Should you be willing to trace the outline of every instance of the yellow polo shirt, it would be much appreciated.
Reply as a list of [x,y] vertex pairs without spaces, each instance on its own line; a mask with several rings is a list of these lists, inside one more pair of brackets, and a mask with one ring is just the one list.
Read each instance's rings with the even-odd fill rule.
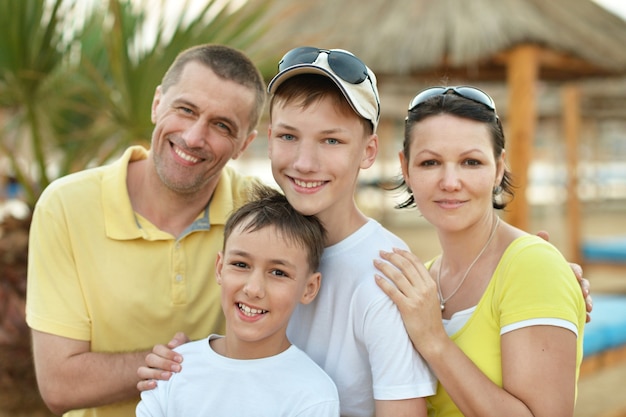
[[[83,171],[57,180],[44,191],[36,206],[30,232],[27,301],[26,312],[28,325],[33,329],[69,338],[91,342],[92,352],[122,352],[149,349],[156,344],[168,342],[176,331],[183,331],[192,339],[199,339],[213,333],[224,334],[225,326],[220,303],[220,290],[214,275],[216,255],[223,245],[223,227],[229,214],[245,201],[246,190],[254,179],[238,175],[232,168],[225,168],[209,206],[179,238],[159,229],[133,211],[127,191],[126,181],[128,162],[147,158],[147,150],[142,147],[130,147],[114,164]],[[69,412],[68,416],[134,416],[137,400],[96,409]]]

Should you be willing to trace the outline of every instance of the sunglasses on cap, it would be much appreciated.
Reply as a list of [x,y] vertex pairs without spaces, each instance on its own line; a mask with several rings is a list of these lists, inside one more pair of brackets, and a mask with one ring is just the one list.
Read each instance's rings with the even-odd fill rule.
[[348,52],[335,49],[331,50],[305,46],[293,49],[286,53],[280,61],[278,65],[279,73],[291,67],[304,64],[314,64],[322,52],[327,54],[327,62],[329,67],[333,72],[335,76],[348,83],[357,86],[369,78],[369,82],[376,104],[376,109],[377,113],[375,117],[377,121],[380,116],[380,104],[378,94],[375,87],[375,81],[370,74],[366,65],[360,59]]
[[496,112],[496,108],[494,100],[485,92],[475,87],[469,86],[442,86],[440,87],[433,87],[425,89],[416,95],[410,102],[408,111],[411,111],[429,99],[436,96],[448,94],[448,92],[452,92],[457,95],[466,99],[468,99],[486,106],[493,111]]
[[298,47],[286,53],[278,64],[278,70],[281,71],[292,66],[302,64],[311,64],[316,61],[320,53],[324,53],[328,54],[328,64],[335,74],[345,81],[351,84],[360,84],[369,77],[366,65],[360,59],[353,55],[346,52],[335,50],[328,50],[311,47]]

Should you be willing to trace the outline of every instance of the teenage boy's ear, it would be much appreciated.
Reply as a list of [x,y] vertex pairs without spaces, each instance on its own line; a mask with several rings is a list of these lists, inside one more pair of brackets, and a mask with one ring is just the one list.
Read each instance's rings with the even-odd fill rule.
[[316,272],[311,274],[310,274],[307,280],[305,288],[299,303],[308,304],[314,300],[318,293],[320,288],[321,282],[321,272]]
[[374,162],[376,158],[378,151],[378,138],[377,134],[372,134],[366,139],[366,143],[361,162],[360,167],[362,169],[366,169],[370,167]]
[[217,283],[221,286],[222,282],[222,277],[221,277],[223,266],[223,251],[219,251],[217,255],[216,260],[215,274]]

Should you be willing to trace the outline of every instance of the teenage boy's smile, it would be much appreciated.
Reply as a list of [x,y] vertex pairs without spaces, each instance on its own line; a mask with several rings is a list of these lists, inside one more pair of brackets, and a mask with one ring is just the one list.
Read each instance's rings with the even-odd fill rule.
[[329,181],[311,181],[301,180],[296,178],[290,177],[296,186],[300,187],[305,188],[311,189],[320,187],[327,183]]

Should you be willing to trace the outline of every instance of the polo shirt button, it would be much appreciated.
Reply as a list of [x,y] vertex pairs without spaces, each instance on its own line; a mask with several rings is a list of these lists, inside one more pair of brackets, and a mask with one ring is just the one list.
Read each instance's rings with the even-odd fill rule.
[[176,275],[175,279],[178,283],[179,282],[183,281],[183,276],[181,275]]

